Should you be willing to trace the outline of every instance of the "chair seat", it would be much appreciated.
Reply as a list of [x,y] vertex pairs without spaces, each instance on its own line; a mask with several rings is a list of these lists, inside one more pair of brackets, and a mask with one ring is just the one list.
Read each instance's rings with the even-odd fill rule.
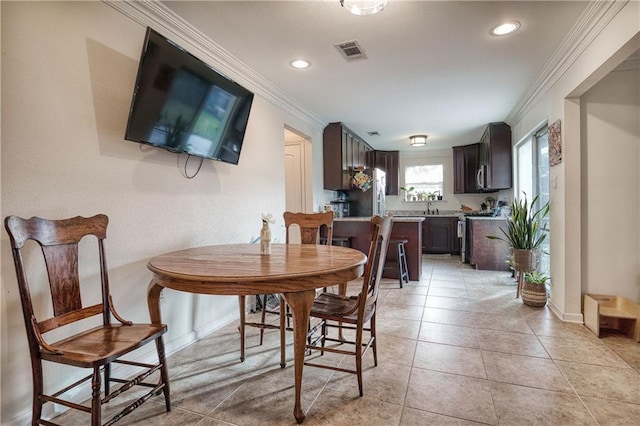
[[[340,321],[342,322],[356,324],[358,320],[358,314],[357,310],[358,304],[358,300],[356,296],[346,297],[331,293],[321,293],[314,301],[311,311],[311,316],[323,319]],[[374,310],[372,305],[365,306],[364,322],[369,320]]]
[[167,331],[167,326],[163,324],[136,324],[126,325],[115,324],[108,326],[99,326],[49,345],[55,349],[62,352],[62,354],[52,354],[42,351],[42,358],[46,360],[86,368],[104,365],[142,346],[163,334]]

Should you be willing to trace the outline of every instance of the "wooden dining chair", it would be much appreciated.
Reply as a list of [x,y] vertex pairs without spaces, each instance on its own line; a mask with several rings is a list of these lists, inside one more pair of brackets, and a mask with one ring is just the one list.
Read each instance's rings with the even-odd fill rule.
[[[250,326],[260,328],[260,339],[259,344],[263,345],[264,333],[265,329],[280,329],[281,362],[280,364],[283,369],[286,365],[285,356],[285,330],[288,328],[284,320],[288,319],[286,304],[282,296],[278,294],[278,310],[272,310],[268,308],[267,303],[268,295],[263,295],[261,301],[262,309],[261,322],[246,322],[244,313],[245,311],[245,296],[239,296],[240,317],[241,361],[245,360],[245,327]],[[299,243],[304,244],[320,244],[321,227],[326,227],[326,241],[331,241],[333,234],[333,225],[334,211],[329,212],[313,213],[302,213],[284,212],[283,216],[285,227],[285,238],[287,244],[291,243],[292,238],[293,228],[299,228]],[[279,314],[279,324],[275,325],[266,321],[266,313]]]
[[[312,351],[329,352],[354,356],[356,366],[355,370],[315,363],[307,360],[306,365],[350,373],[357,375],[359,394],[363,397],[362,368],[362,359],[368,350],[372,349],[373,353],[374,365],[377,366],[376,326],[376,316],[378,292],[387,252],[392,225],[392,218],[388,216],[384,218],[374,215],[371,220],[372,228],[370,246],[361,289],[359,295],[350,297],[331,293],[322,293],[315,299],[311,309],[311,318],[317,318],[321,320],[320,327],[316,327],[311,331],[320,330],[319,338],[314,337],[307,345],[307,349]],[[355,330],[355,340],[351,341],[341,335],[343,329]],[[327,333],[330,328],[337,328],[340,332],[337,337],[329,337]],[[353,345],[353,350],[343,349],[342,344]],[[368,332],[369,337],[365,343],[363,338],[363,332]],[[327,341],[340,344],[335,346],[326,346]],[[317,346],[318,340],[321,346]],[[369,326],[365,327],[368,322]]]
[[[101,214],[89,218],[79,217],[60,220],[48,220],[36,217],[25,219],[15,216],[5,218],[5,226],[10,238],[31,360],[33,389],[32,410],[32,424],[55,424],[42,419],[43,404],[49,402],[90,413],[91,420],[84,424],[101,425],[101,406],[135,385],[151,388],[145,395],[139,396],[105,423],[110,425],[121,419],[154,395],[164,393],[166,410],[170,411],[169,382],[162,335],[168,330],[165,324],[135,324],[122,318],[115,310],[110,292],[104,244],[108,222],[107,216]],[[91,374],[60,390],[44,393],[54,385],[43,386],[43,360],[92,370]],[[79,244],[84,237],[92,235],[97,238],[96,271],[99,270],[100,284],[83,279],[81,285],[79,247],[89,248]],[[156,345],[158,364],[147,364],[119,358],[153,341]],[[91,405],[85,406],[60,397],[89,380],[91,384]],[[142,371],[136,377],[123,379],[111,377],[111,366],[117,362]],[[33,267],[37,252],[24,245],[31,239],[40,246],[47,272]],[[39,295],[50,293],[52,309],[33,309],[31,294],[39,300],[46,300]],[[55,342],[47,342],[45,334],[55,330],[62,339]],[[143,382],[157,370],[161,374],[157,383]],[[34,284],[48,279],[48,288],[29,284],[28,274]],[[54,313],[51,318],[41,319],[40,311]],[[100,301],[88,306],[83,301],[87,299]],[[120,384],[119,388],[111,392],[111,382]],[[101,324],[91,328],[86,321]],[[96,291],[87,292],[92,284]],[[146,306],[146,301],[141,301],[141,306]],[[118,322],[112,322],[112,315]]]

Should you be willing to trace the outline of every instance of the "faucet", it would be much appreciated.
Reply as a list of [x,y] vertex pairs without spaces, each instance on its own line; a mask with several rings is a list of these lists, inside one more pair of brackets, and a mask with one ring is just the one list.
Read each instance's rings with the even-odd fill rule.
[[430,209],[431,203],[431,201],[427,201],[427,215],[431,215],[432,213]]

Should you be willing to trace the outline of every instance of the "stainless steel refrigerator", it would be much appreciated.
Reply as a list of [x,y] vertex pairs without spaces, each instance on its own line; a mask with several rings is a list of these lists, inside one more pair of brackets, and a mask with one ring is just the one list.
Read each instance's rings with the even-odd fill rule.
[[[370,187],[364,191],[355,184],[349,192],[350,208],[350,216],[369,217],[375,215],[385,216],[386,210],[385,187],[385,172],[376,168],[374,169],[366,169],[362,171],[368,178],[368,182],[370,183]],[[364,188],[369,185],[359,185]]]

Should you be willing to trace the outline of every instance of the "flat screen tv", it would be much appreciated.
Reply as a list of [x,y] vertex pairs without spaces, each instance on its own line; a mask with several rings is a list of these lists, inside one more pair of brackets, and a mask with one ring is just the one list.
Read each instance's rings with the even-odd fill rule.
[[253,93],[216,71],[188,52],[150,28],[147,28],[126,130],[125,139],[166,149],[172,152],[183,153],[238,165],[239,159],[253,98]]

